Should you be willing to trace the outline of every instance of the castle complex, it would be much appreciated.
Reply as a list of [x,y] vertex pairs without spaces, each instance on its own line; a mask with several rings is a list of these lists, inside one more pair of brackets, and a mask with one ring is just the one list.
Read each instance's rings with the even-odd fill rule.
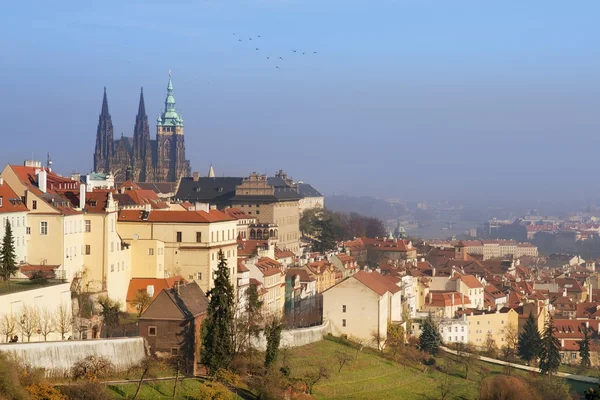
[[189,160],[185,156],[184,129],[182,117],[176,112],[171,79],[169,78],[164,110],[157,119],[157,134],[155,140],[151,140],[149,126],[144,103],[143,88],[140,94],[139,106],[134,129],[133,138],[123,136],[115,141],[113,137],[113,127],[111,118],[108,108],[107,94],[105,89],[97,131],[94,158],[94,171],[100,173],[111,173],[117,182],[129,180],[140,182],[176,182],[183,176],[191,175]]

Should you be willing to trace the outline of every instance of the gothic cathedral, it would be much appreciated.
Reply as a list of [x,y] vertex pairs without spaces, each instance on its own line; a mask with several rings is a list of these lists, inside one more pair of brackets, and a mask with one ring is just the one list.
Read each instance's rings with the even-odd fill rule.
[[121,136],[118,140],[113,140],[113,126],[108,107],[106,88],[105,89],[97,131],[94,159],[94,171],[100,173],[113,173],[116,182],[123,182],[129,180],[140,182],[176,182],[182,177],[191,175],[190,164],[185,157],[184,131],[183,120],[176,110],[171,79],[169,78],[164,112],[160,114],[157,120],[157,135],[156,140],[151,140],[149,126],[144,104],[143,89],[141,90],[138,112],[134,129],[133,138]]

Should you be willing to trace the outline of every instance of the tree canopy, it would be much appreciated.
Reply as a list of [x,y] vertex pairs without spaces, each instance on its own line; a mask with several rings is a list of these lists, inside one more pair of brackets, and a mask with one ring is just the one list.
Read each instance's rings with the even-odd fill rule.
[[2,242],[2,248],[0,252],[0,276],[6,281],[10,279],[10,276],[14,275],[18,270],[16,259],[14,240],[12,232],[12,228],[10,223],[7,219],[5,227],[5,233]]
[[373,217],[369,217],[356,213],[335,212],[327,209],[318,208],[310,209],[304,211],[300,219],[300,230],[304,236],[312,237],[318,234],[320,221],[327,220],[330,222],[334,240],[339,241],[352,239],[356,237],[381,237],[385,236],[385,228],[383,222],[379,219]]
[[433,355],[437,354],[442,343],[442,338],[438,328],[437,323],[433,319],[431,313],[425,320],[422,327],[422,332],[419,339],[419,346],[421,350],[428,353]]
[[230,281],[229,270],[226,259],[222,250],[219,250],[218,257],[219,262],[215,273],[214,286],[207,294],[209,297],[209,302],[206,319],[202,323],[202,338],[201,361],[208,369],[210,374],[214,374],[220,369],[229,369],[234,352],[234,332],[233,327],[235,306],[234,301],[234,291],[233,286]]
[[560,341],[555,335],[555,328],[552,317],[548,316],[540,343],[539,362],[540,373],[550,375],[557,371],[560,365],[561,360],[560,357]]
[[540,340],[541,340],[539,331],[537,325],[537,323],[532,313],[530,313],[522,331],[518,338],[518,356],[529,363],[536,360],[539,356]]

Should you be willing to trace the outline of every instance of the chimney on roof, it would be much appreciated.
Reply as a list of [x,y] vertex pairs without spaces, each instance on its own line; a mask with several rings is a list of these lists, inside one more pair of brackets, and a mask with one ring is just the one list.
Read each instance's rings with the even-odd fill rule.
[[451,305],[453,306],[455,305],[455,301],[454,296],[455,293],[451,293]]
[[151,204],[148,203],[144,205],[144,211],[149,212],[151,212]]
[[432,276],[433,278],[436,274],[436,269],[434,266],[432,269]]
[[0,177],[0,185],[1,187],[4,183],[4,181],[2,177]]
[[566,297],[568,296],[568,292],[566,287],[564,287],[563,290],[563,296]]
[[589,320],[587,320],[586,323],[586,328],[589,329]]
[[149,297],[154,297],[154,285],[147,285],[146,291]]
[[432,302],[432,297],[433,293],[430,292],[429,295],[429,304],[433,303]]
[[79,207],[80,209],[84,209],[86,205],[86,185],[84,184],[80,184],[80,190]]
[[561,347],[564,348],[565,342],[565,340],[563,339],[561,339]]
[[199,174],[198,172],[194,172],[193,175],[193,180],[194,182],[198,182],[199,180]]
[[46,193],[47,189],[47,172],[44,170],[40,170],[37,174],[38,182],[38,187],[41,192]]

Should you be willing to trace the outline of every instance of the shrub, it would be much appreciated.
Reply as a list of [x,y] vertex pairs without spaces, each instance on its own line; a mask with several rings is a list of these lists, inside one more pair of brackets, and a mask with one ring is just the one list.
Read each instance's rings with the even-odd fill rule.
[[235,400],[235,395],[228,390],[224,385],[218,382],[207,382],[203,384],[195,394],[194,397],[199,399],[214,400]]
[[71,370],[71,375],[74,380],[80,380],[84,379],[90,381],[94,381],[110,374],[113,369],[112,363],[107,359],[103,357],[92,356],[88,356],[74,364]]
[[238,385],[240,381],[240,377],[236,374],[235,373],[228,370],[222,369],[218,369],[214,377],[215,380],[226,385],[236,386]]
[[20,382],[19,375],[19,369],[17,364],[10,360],[7,356],[0,352],[0,395],[7,399],[18,400],[25,400],[31,398]]
[[480,386],[480,400],[518,400],[522,399],[533,400],[542,400],[542,398],[535,389],[530,386],[525,380],[514,376],[498,375],[486,378]]
[[84,400],[112,400],[113,396],[109,392],[104,385],[98,382],[87,381],[76,384],[60,387],[60,392],[71,399]]
[[69,398],[54,387],[43,382],[38,384],[34,385],[27,386],[26,388],[32,400],[69,400]]

